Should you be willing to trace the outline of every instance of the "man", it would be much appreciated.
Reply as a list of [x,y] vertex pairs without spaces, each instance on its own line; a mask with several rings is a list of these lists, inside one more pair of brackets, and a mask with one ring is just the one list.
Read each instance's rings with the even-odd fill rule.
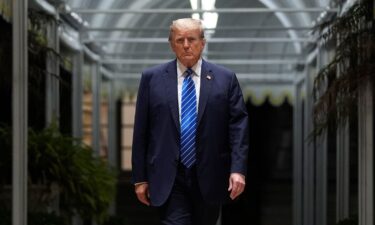
[[247,128],[248,122],[246,109],[238,81],[234,73],[227,69],[208,62],[200,58],[205,45],[204,31],[201,21],[189,18],[174,20],[170,28],[169,43],[177,59],[167,63],[153,67],[144,71],[140,83],[137,100],[132,151],[133,180],[137,197],[142,203],[158,207],[162,224],[169,225],[214,225],[217,221],[221,204],[237,197],[243,192],[245,185],[245,176],[247,168]]

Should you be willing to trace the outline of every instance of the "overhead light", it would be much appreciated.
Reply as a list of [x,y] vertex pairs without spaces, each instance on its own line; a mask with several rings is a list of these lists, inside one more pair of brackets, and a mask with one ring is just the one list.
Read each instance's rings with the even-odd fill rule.
[[[281,24],[285,27],[292,27],[293,24],[285,13],[276,12],[275,15],[279,20]],[[278,7],[278,6],[274,1],[270,0],[258,0],[267,7],[271,9],[277,9]],[[294,44],[295,49],[297,54],[300,54],[302,51],[302,47],[300,43],[296,42]],[[290,37],[296,39],[299,37],[296,31],[292,30],[288,30],[287,32],[288,32]]]
[[[202,16],[204,18],[200,18],[200,14],[198,13],[194,13],[192,14],[192,18],[197,19],[202,19],[205,28],[211,29],[210,32],[214,34],[214,30],[212,29],[216,28],[218,19],[218,13],[206,12],[204,12]],[[215,9],[215,6],[216,0],[190,0],[191,6],[193,10],[197,10],[198,8],[198,3],[201,3],[199,4],[203,10],[211,10]]]

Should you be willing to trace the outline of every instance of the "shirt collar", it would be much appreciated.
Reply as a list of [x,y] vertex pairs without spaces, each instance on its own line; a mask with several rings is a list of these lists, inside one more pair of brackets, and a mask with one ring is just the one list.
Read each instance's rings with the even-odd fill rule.
[[[200,77],[201,72],[202,58],[200,58],[195,65],[191,68],[194,72],[193,76],[194,75]],[[177,75],[178,77],[183,76],[184,76],[185,70],[186,72],[187,67],[185,67],[177,58]]]

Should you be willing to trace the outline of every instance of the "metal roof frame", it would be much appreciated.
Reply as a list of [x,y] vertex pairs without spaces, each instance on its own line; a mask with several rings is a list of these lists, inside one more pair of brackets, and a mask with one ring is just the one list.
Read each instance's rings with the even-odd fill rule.
[[[235,65],[273,65],[280,64],[282,65],[287,64],[285,65],[294,64],[304,64],[306,60],[301,60],[297,59],[293,58],[295,59],[210,59],[211,62],[220,63],[218,64]],[[103,64],[125,64],[123,65],[129,64],[133,65],[152,64],[159,64],[164,63],[167,61],[164,59],[121,59],[115,58],[117,59],[102,59],[99,61]]]
[[[227,26],[227,27],[205,28],[206,31],[214,30],[215,31],[247,31],[268,30],[283,30],[281,31],[288,30],[310,30],[314,28],[313,26],[294,26],[290,27],[278,26]],[[84,27],[82,30],[83,32],[98,31],[108,32],[113,31],[165,31],[169,31],[169,28],[163,27]]]
[[332,9],[328,8],[315,7],[313,8],[279,8],[275,9],[267,8],[219,8],[207,10],[208,9],[190,9],[172,8],[168,8],[160,9],[162,8],[144,9],[89,9],[75,8],[71,10],[75,12],[81,14],[181,14],[204,13],[274,13],[278,12],[287,13],[318,13],[322,12],[335,13],[339,12],[337,8]]
[[[294,38],[272,37],[253,37],[243,38],[228,37],[224,38],[205,38],[209,44],[222,43],[254,43],[252,42],[261,43],[278,43],[276,42],[287,43],[304,42],[315,43],[316,41],[310,38]],[[168,38],[136,38],[121,38],[117,39],[107,38],[101,38],[85,39],[81,41],[84,43],[98,42],[119,43],[151,43],[155,44],[160,43],[168,43]]]
[[[135,65],[147,65],[165,62],[160,56],[173,56],[173,53],[168,51],[161,53],[156,44],[168,44],[167,37],[161,39],[160,34],[169,31],[169,27],[157,27],[149,26],[146,22],[143,27],[137,27],[134,22],[125,23],[125,20],[129,20],[129,15],[152,15],[205,13],[234,14],[242,15],[247,14],[273,13],[280,22],[280,26],[271,25],[265,26],[257,25],[219,26],[215,28],[205,29],[206,31],[253,32],[254,36],[236,37],[207,37],[207,42],[209,46],[217,46],[224,45],[228,43],[257,43],[249,46],[264,46],[257,51],[263,48],[267,50],[262,54],[253,54],[251,50],[244,52],[228,53],[224,49],[215,53],[210,52],[217,47],[210,47],[209,51],[204,52],[205,57],[210,56],[210,61],[233,66],[238,65],[289,65],[304,64],[306,55],[301,49],[307,45],[315,45],[316,40],[305,35],[315,27],[308,24],[299,25],[290,23],[290,18],[286,15],[303,13],[305,18],[310,16],[317,18],[324,13],[331,15],[339,12],[339,8],[321,7],[305,7],[305,4],[295,4],[296,7],[288,7],[294,4],[279,8],[274,2],[270,5],[268,0],[258,0],[266,7],[234,8],[218,8],[209,10],[198,8],[199,9],[181,8],[168,8],[166,4],[160,5],[163,8],[142,8],[132,3],[126,8],[112,8],[114,1],[104,7],[93,8],[87,9],[78,7],[71,9],[71,13],[87,16],[95,21],[94,16],[104,17],[109,15],[116,16],[120,16],[112,26],[107,26],[104,24],[96,23],[92,26],[83,26],[79,31],[84,38],[80,40],[82,44],[96,44],[106,46],[108,52],[104,52],[100,54],[100,63],[105,64],[121,64],[126,66]],[[262,37],[257,34],[263,31],[287,32],[289,37],[277,37],[278,35]],[[280,47],[276,47],[278,53],[268,53],[268,46],[272,43],[278,43]],[[290,42],[295,46],[295,53],[286,50]],[[122,47],[126,53],[126,57],[119,55],[117,50]],[[96,32],[108,32],[111,34],[108,38]],[[121,70],[121,67],[111,66],[114,72]],[[146,50],[140,50],[135,47],[144,45]],[[138,33],[136,37],[131,36],[133,31]],[[280,67],[282,73],[288,67]],[[127,27],[120,27],[119,21]],[[126,44],[135,44],[128,48]],[[121,33],[126,31],[126,35]],[[243,56],[241,58],[234,56]]]

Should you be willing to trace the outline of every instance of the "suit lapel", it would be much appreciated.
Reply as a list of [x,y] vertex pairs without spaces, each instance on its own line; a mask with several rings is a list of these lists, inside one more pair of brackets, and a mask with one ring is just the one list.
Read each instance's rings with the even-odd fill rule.
[[207,62],[206,64],[205,60],[202,60],[201,76],[200,93],[199,99],[198,116],[198,121],[197,125],[199,125],[200,122],[202,117],[209,97],[210,91],[214,77],[211,71],[208,67]]
[[179,118],[178,103],[177,82],[177,75],[176,60],[170,62],[163,77],[164,77],[164,81],[166,93],[167,100],[170,107],[171,113],[177,129],[179,133],[180,131],[180,125]]

